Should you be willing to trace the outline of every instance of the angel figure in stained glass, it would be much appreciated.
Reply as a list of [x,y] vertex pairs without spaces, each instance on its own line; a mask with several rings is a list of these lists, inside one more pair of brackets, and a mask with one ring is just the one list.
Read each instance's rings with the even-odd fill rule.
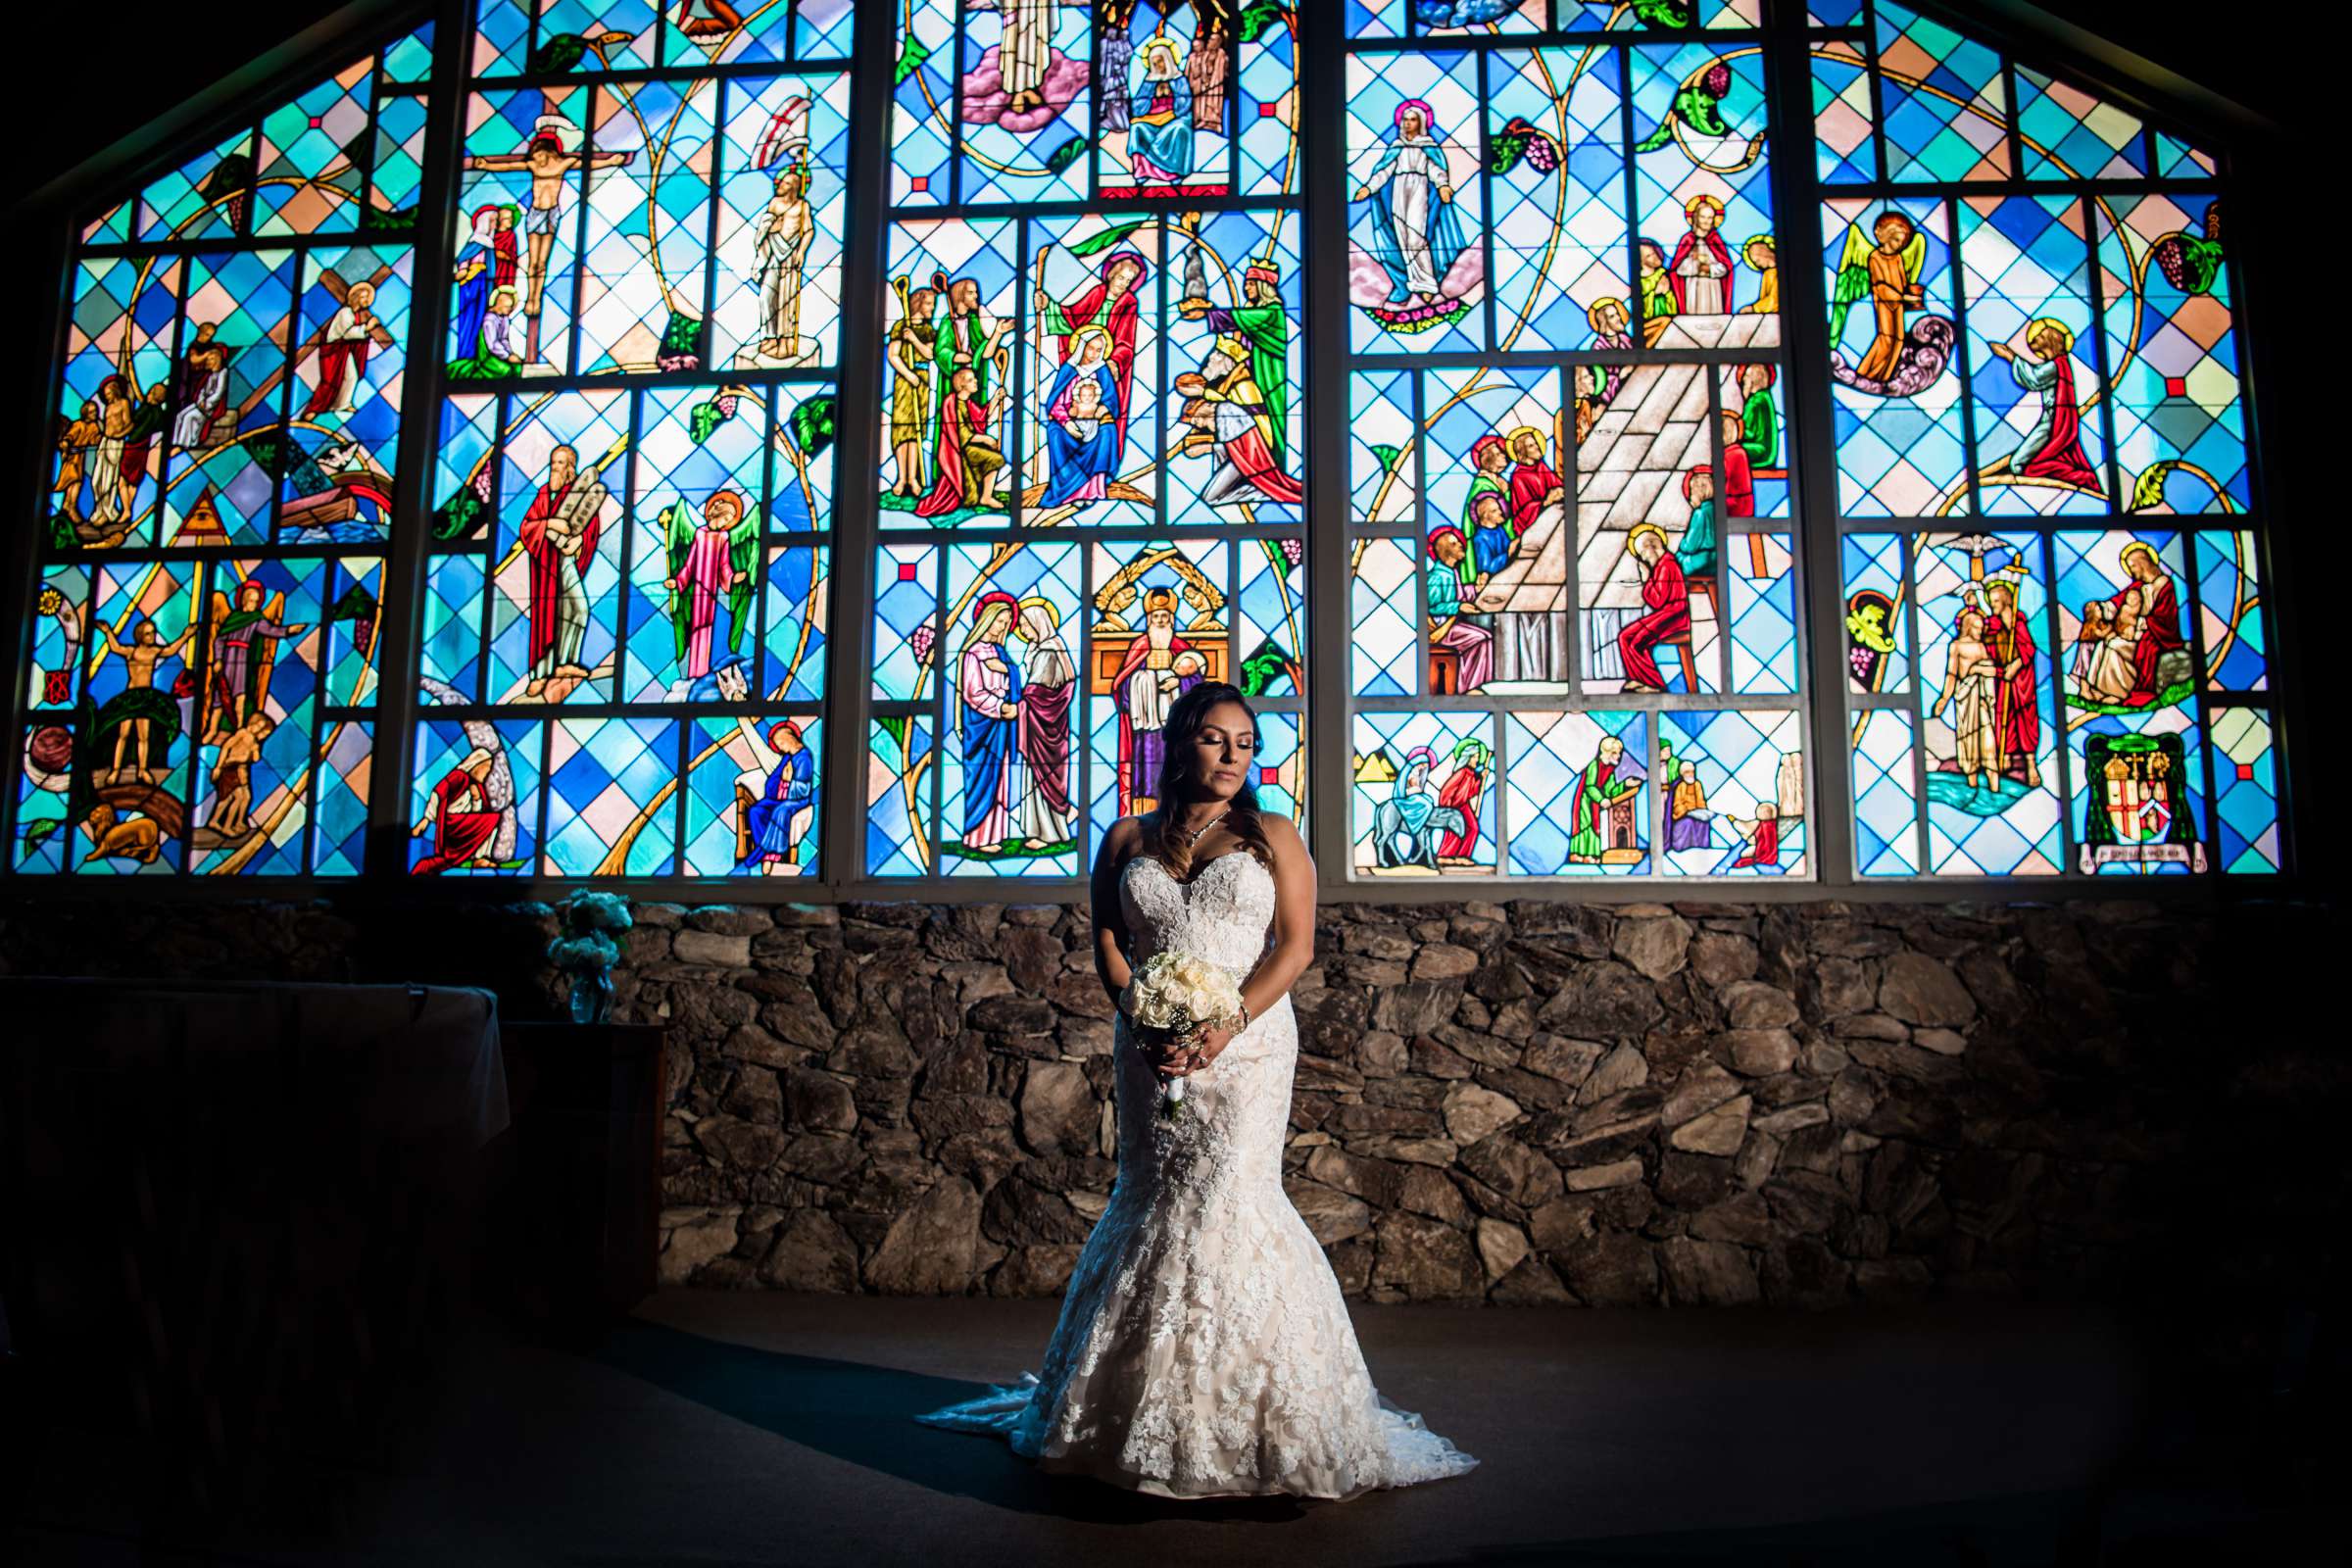
[[1851,369],[1833,352],[1833,371],[1840,381],[1863,391],[1899,396],[1913,395],[1942,372],[1953,336],[1950,321],[1931,317],[1907,327],[1911,314],[1925,310],[1924,272],[1928,247],[1927,237],[1905,214],[1890,209],[1879,214],[1866,240],[1859,222],[1849,224],[1835,282],[1830,321],[1832,344],[1840,342],[1851,305],[1867,299],[1872,305],[1877,329],[1869,350]]
[[722,488],[706,499],[699,527],[690,518],[684,502],[675,502],[661,514],[667,564],[668,612],[673,626],[677,657],[685,662],[687,677],[695,680],[710,672],[713,632],[722,593],[728,613],[726,645],[729,656],[739,655],[749,618],[757,571],[759,527],[738,492]]
[[287,623],[283,618],[285,594],[270,595],[261,581],[248,578],[238,586],[233,608],[228,596],[216,591],[212,597],[213,632],[205,713],[199,728],[205,745],[217,745],[266,704],[278,643],[307,629],[308,622]]

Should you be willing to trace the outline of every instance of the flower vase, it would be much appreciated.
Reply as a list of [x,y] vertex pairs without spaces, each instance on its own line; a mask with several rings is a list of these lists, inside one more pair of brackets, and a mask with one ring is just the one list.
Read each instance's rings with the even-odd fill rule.
[[602,1024],[610,1021],[613,1003],[614,988],[610,969],[584,968],[574,971],[570,999],[570,1017],[575,1024]]

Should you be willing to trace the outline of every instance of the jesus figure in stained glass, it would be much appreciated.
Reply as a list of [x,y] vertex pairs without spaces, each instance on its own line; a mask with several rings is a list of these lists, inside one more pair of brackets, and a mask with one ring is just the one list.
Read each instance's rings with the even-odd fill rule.
[[634,159],[634,151],[620,150],[594,154],[566,149],[564,132],[577,129],[558,115],[542,115],[524,149],[511,154],[467,156],[465,169],[485,172],[527,172],[530,177],[529,211],[525,223],[526,242],[524,315],[536,321],[542,313],[543,293],[555,242],[561,223],[564,178],[574,170],[624,166]]

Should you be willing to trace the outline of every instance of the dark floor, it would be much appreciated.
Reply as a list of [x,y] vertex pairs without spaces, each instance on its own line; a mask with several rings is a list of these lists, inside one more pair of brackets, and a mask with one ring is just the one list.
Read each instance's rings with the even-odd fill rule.
[[1863,1314],[1354,1306],[1365,1356],[1382,1391],[1484,1461],[1469,1476],[1334,1504],[1166,1502],[1031,1470],[996,1439],[936,1431],[907,1418],[1036,1367],[1059,1302],[893,1299],[665,1292],[591,1353],[557,1351],[480,1325],[458,1348],[433,1445],[339,1508],[342,1546],[247,1533],[201,1554],[143,1552],[87,1488],[36,1486],[19,1529],[19,1561],[510,1564],[1020,1563],[1418,1564],[1433,1563],[2131,1564],[2289,1561],[2278,1516],[2256,1517],[2226,1497],[2133,1481],[2152,1403],[2140,1357],[2113,1320],[2092,1311],[1969,1305]]

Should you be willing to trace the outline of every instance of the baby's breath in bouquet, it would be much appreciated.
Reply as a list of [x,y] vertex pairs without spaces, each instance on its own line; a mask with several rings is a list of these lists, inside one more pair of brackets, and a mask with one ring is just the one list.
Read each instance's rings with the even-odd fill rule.
[[[1182,1039],[1207,1026],[1239,1019],[1242,1004],[1239,985],[1226,969],[1190,956],[1165,951],[1152,955],[1135,974],[1132,983],[1133,1019],[1137,1026],[1157,1038]],[[1184,1112],[1185,1078],[1179,1075],[1165,1084],[1159,1113],[1168,1118]]]

